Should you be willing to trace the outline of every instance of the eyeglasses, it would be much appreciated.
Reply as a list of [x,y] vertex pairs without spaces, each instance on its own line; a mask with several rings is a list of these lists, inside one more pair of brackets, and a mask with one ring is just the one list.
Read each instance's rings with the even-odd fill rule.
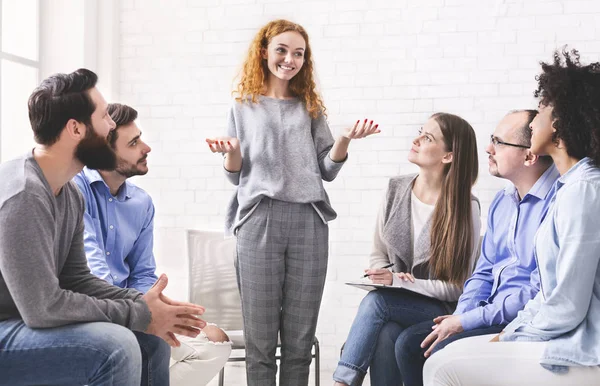
[[531,147],[529,146],[516,144],[505,142],[499,139],[493,135],[491,135],[490,138],[490,142],[494,147],[495,148],[499,145],[501,145],[515,147],[521,148],[528,149]]

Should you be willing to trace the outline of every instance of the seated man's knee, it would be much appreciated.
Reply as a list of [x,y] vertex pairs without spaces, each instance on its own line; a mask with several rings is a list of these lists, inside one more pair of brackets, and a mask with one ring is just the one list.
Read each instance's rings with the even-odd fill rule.
[[177,362],[188,360],[210,360],[222,357],[228,358],[231,351],[232,344],[226,333],[215,325],[208,324],[203,329],[201,333],[195,338],[180,336],[177,337],[181,342],[181,346],[173,349],[170,357]]
[[178,336],[182,344],[178,347],[172,350],[172,364],[170,368],[170,376],[171,384],[207,384],[218,373],[228,360],[232,348],[232,344],[226,333],[221,329],[214,325],[207,325],[196,338]]
[[433,349],[431,353],[431,355],[432,355],[442,350],[451,344],[457,343],[463,340],[461,334],[457,334],[459,335],[454,335],[447,338],[438,343]]
[[[46,384],[106,384],[108,379],[119,384],[139,384],[140,379],[139,370],[142,364],[141,353],[134,334],[126,328],[115,324],[100,322],[79,323],[60,327],[44,329],[30,329],[21,321],[16,321],[15,325],[20,331],[13,331],[15,337],[14,342],[8,342],[6,347],[2,347],[4,355],[0,365],[0,384],[39,384],[42,380]],[[77,364],[74,368],[73,363]]]
[[215,325],[207,324],[202,330],[206,337],[210,342],[217,343],[229,342],[230,340],[227,334],[221,329]]
[[111,323],[91,323],[86,326],[86,332],[89,336],[89,344],[93,349],[93,351],[101,355],[108,366],[119,366],[131,369],[137,369],[141,368],[142,360],[139,344],[133,332],[125,327]]
[[165,341],[163,339],[153,335],[150,336],[154,339],[155,339],[155,356],[162,358],[167,361],[171,354],[171,346]]
[[[406,357],[411,358],[416,358],[421,357],[425,351],[420,345],[427,336],[431,330],[431,326],[427,323],[424,323],[412,326],[403,331],[398,337],[395,344],[395,351],[397,360],[399,361]],[[432,321],[430,325],[434,325]]]
[[154,335],[136,331],[135,336],[140,347],[144,355],[156,361],[168,362],[171,355],[171,347],[164,340],[159,337]]
[[444,350],[434,355],[432,355],[425,363],[423,371],[423,376],[424,384],[428,385],[447,384],[459,384],[458,379],[456,379],[458,368],[456,365],[456,356],[450,352],[452,350]]

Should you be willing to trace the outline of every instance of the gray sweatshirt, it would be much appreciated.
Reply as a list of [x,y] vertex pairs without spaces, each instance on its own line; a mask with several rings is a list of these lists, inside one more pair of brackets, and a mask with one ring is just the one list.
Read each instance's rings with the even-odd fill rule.
[[324,222],[336,219],[336,214],[331,205],[322,181],[332,181],[337,175],[345,161],[335,162],[328,156],[334,141],[324,115],[312,120],[303,102],[297,98],[284,100],[260,96],[258,103],[246,102],[242,103],[234,102],[228,115],[228,136],[239,138],[243,160],[241,170],[236,173],[225,172],[228,178],[237,188],[226,215],[226,233],[231,232],[247,219],[263,197],[295,203],[311,203]]
[[83,322],[111,322],[142,332],[148,327],[151,315],[141,293],[134,290],[115,287],[91,274],[88,267],[83,245],[83,223],[84,201],[77,187],[71,181],[64,186],[59,195],[55,197],[38,164],[31,154],[5,163],[0,166],[0,321],[12,318],[21,318],[29,328],[48,328]]

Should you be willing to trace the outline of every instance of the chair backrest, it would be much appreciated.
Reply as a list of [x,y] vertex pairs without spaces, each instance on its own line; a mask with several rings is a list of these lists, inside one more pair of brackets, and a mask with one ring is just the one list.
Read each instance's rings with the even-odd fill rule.
[[207,309],[203,316],[206,321],[218,324],[223,330],[243,330],[243,325],[240,296],[238,289],[234,264],[236,242],[234,238],[224,239],[224,232],[212,231],[188,230],[189,292],[189,301],[203,306]]

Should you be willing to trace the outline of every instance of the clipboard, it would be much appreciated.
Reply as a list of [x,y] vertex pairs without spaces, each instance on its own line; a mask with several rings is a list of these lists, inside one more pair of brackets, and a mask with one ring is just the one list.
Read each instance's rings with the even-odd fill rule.
[[388,289],[392,289],[396,290],[405,289],[404,287],[398,287],[390,285],[371,283],[364,281],[348,281],[350,282],[345,282],[344,284],[356,287],[367,291],[371,291],[377,289],[384,289],[382,288]]
[[366,291],[372,291],[377,289],[378,288],[396,288],[389,285],[382,284],[368,283],[357,281],[348,281],[343,284],[354,286],[353,287],[359,288]]
[[354,281],[349,281],[344,283],[344,284],[352,286],[368,291],[372,291],[378,289],[388,289],[402,291],[406,291],[406,290],[420,294],[421,292],[418,284],[410,282],[402,282],[400,286],[396,286],[381,284],[372,283],[365,281],[359,280]]

